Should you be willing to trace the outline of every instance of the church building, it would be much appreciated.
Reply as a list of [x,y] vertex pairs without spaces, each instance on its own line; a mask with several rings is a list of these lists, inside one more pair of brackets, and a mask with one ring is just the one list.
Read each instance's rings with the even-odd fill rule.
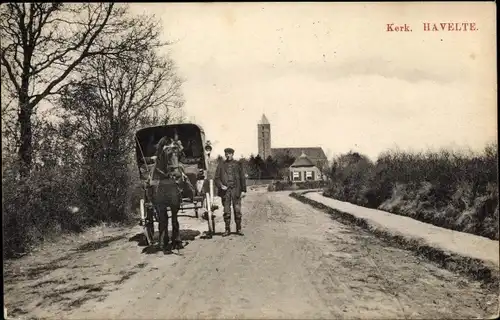
[[300,181],[311,180],[321,180],[322,176],[321,172],[328,164],[328,160],[322,148],[320,147],[296,147],[274,148],[271,147],[271,127],[270,123],[265,115],[262,115],[261,121],[257,124],[258,136],[258,153],[262,159],[266,159],[270,156],[274,158],[286,155],[295,159],[295,163],[289,168],[292,175],[294,171],[296,176],[291,176],[291,179],[297,181],[300,174]]

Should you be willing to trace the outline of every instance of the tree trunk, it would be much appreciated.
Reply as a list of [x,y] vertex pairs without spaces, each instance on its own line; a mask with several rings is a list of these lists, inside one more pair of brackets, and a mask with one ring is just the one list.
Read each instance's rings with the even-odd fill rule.
[[34,48],[27,43],[28,36],[26,28],[21,30],[22,35],[24,52],[22,73],[21,74],[21,83],[19,95],[19,109],[18,120],[20,127],[20,144],[18,152],[20,163],[19,171],[21,179],[27,178],[31,172],[33,156],[32,137],[32,118],[34,106],[30,104],[29,88],[30,84],[31,60]]
[[18,120],[20,127],[20,144],[18,154],[20,162],[19,172],[22,179],[28,177],[31,170],[32,164],[33,155],[32,142],[32,110],[29,105],[27,96],[19,97],[20,111],[18,115]]

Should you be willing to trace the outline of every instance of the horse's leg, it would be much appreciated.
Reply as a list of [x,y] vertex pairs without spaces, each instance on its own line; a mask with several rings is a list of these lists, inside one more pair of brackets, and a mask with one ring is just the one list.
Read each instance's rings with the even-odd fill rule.
[[168,247],[169,242],[168,229],[168,214],[167,207],[162,205],[159,209],[158,213],[159,223],[159,240],[158,244],[161,246],[163,250],[170,250],[169,245]]
[[171,209],[172,219],[172,241],[173,249],[182,249],[183,247],[180,235],[180,227],[178,219],[178,213],[180,208],[177,206],[172,206]]
[[154,209],[152,208],[148,208],[147,211],[146,221],[145,226],[145,230],[147,234],[148,242],[148,246],[152,246],[154,243],[154,214],[155,216]]

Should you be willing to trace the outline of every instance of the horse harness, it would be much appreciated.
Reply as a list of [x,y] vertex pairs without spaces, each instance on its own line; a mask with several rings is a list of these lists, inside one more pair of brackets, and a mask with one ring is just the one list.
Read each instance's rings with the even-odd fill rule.
[[[156,162],[153,170],[151,174],[151,181],[155,171],[160,173],[164,177],[168,180],[172,180],[176,183],[179,193],[182,193],[183,189],[181,186],[181,183],[187,183],[188,187],[192,190],[194,195],[195,190],[191,182],[185,173],[182,166],[179,163],[178,157],[178,153],[182,150],[177,144],[173,144],[175,145],[166,146],[167,150],[166,151],[167,154],[172,154],[171,158],[171,163],[167,162],[167,173],[157,167]],[[158,184],[154,184],[157,186],[161,183],[159,178]],[[158,158],[155,160],[158,161]],[[165,150],[162,151],[165,152]]]

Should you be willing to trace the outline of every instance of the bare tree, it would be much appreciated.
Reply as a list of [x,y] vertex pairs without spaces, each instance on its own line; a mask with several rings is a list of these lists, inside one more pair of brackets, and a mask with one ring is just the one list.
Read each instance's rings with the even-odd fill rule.
[[60,93],[68,85],[81,80],[80,69],[89,59],[101,56],[111,57],[139,51],[162,45],[158,38],[159,30],[157,22],[150,18],[129,16],[126,6],[109,3],[94,3],[72,4],[50,3],[7,3],[0,7],[1,59],[2,73],[6,74],[10,83],[1,89],[8,88],[16,103],[19,138],[18,156],[21,163],[20,172],[22,177],[28,176],[33,162],[32,119],[36,112],[36,108],[42,100]]
[[6,160],[12,160],[11,156],[15,151],[17,143],[17,136],[16,132],[17,126],[16,115],[15,98],[12,93],[10,82],[6,73],[2,72],[1,77],[0,101],[1,103],[1,125],[2,147],[2,164]]
[[132,149],[135,145],[132,133],[141,126],[168,121],[173,109],[182,107],[183,103],[181,91],[182,80],[177,76],[173,61],[167,57],[158,56],[153,49],[111,59],[104,57],[97,57],[89,60],[85,70],[87,81],[68,86],[60,99],[61,113],[66,127],[72,128],[75,139],[82,146],[83,170],[83,180],[81,194],[90,216],[105,219],[102,215],[106,214],[111,219],[118,220],[125,216],[127,209],[127,200],[130,195],[130,175],[128,168]]
[[131,143],[130,139],[126,139],[132,131],[143,125],[158,124],[169,121],[172,109],[183,107],[183,101],[181,90],[182,80],[177,76],[174,63],[171,59],[159,56],[152,50],[141,52],[116,59],[109,59],[101,56],[91,60],[86,70],[89,80],[66,88],[65,93],[60,99],[61,105],[66,112],[67,119],[72,118],[81,137],[80,141],[84,144],[91,138],[101,136],[109,137],[108,145],[102,145],[103,150],[111,148],[120,153],[129,151]]

